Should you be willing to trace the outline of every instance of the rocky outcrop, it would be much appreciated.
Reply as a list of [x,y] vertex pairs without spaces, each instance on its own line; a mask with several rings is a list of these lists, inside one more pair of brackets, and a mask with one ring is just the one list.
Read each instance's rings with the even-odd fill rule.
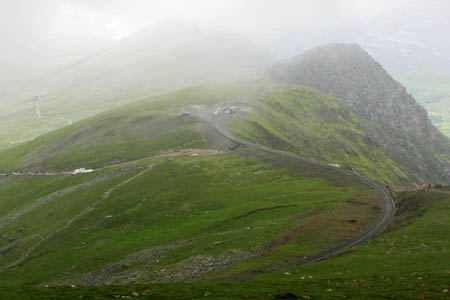
[[313,49],[296,57],[278,62],[267,69],[268,76],[275,81],[309,86],[341,99],[347,105],[361,117],[361,123],[366,134],[380,145],[381,149],[399,164],[409,176],[412,182],[418,183],[429,182],[441,182],[450,183],[450,140],[431,124],[425,109],[416,102],[403,86],[391,78],[379,63],[374,60],[369,54],[356,44],[331,44]]

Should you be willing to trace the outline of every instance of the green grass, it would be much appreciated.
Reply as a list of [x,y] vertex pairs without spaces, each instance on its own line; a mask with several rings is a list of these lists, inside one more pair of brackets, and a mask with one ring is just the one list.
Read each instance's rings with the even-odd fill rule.
[[[81,167],[97,167],[151,156],[162,151],[191,148],[219,148],[207,138],[212,135],[218,135],[211,124],[193,115],[181,115],[185,111],[209,109],[211,116],[218,103],[223,103],[231,99],[261,93],[267,85],[267,81],[254,79],[240,82],[220,83],[191,88],[126,105],[44,135],[32,141],[2,152],[0,159],[0,171],[10,171],[22,169],[49,170],[70,170]],[[410,179],[417,180],[415,171],[416,165],[411,163],[407,156],[399,153],[384,154],[381,146],[369,138],[362,129],[363,121],[338,99],[326,95],[310,88],[292,85],[275,85],[274,91],[264,96],[249,100],[244,105],[249,111],[237,115],[230,123],[230,129],[234,135],[266,146],[299,154],[323,162],[339,165],[384,183],[407,184]],[[421,147],[425,159],[436,160],[435,151]],[[445,160],[446,156],[440,155],[440,160]],[[191,105],[197,105],[196,110]],[[395,161],[389,157],[395,157]]]
[[[122,269],[106,272],[109,277],[119,272],[121,277],[112,282],[140,282],[172,280],[193,266],[192,260],[204,257],[216,258],[221,255],[233,261],[229,266],[211,277],[224,276],[237,276],[255,268],[266,268],[278,265],[281,257],[289,261],[335,244],[365,228],[367,220],[376,217],[371,210],[372,200],[361,195],[372,192],[362,187],[338,187],[322,179],[311,177],[300,177],[283,168],[276,168],[259,160],[228,154],[168,159],[164,157],[148,160],[144,164],[152,164],[153,168],[134,180],[118,188],[106,199],[98,203],[95,209],[76,219],[66,229],[53,233],[101,197],[105,191],[138,173],[141,169],[128,172],[56,199],[27,213],[1,228],[1,233],[8,237],[0,240],[2,253],[0,285],[17,286],[53,283],[84,282],[83,276],[140,251],[169,246],[159,254],[128,263],[125,273]],[[336,229],[354,215],[357,211],[368,217],[351,226],[351,231]],[[6,268],[42,238],[48,236],[46,240],[39,243],[25,260],[11,268]],[[368,205],[360,208],[349,203],[349,199],[368,201]],[[304,223],[304,231],[293,231],[285,241],[282,237],[298,225]],[[330,242],[325,237],[330,229],[338,239]],[[27,196],[12,192],[9,196],[9,201]],[[30,186],[38,185],[40,178],[31,179]],[[53,185],[61,187],[65,186],[65,181]],[[131,281],[133,273],[140,274]],[[18,210],[15,205],[8,212]],[[20,233],[16,228],[25,228]],[[212,271],[223,269],[217,266]],[[321,215],[324,210],[330,213]]]
[[[272,281],[277,279],[294,283],[301,276],[307,277],[306,282],[314,286],[316,282],[322,282],[323,294],[326,288],[330,288],[334,291],[329,293],[330,298],[341,295],[365,297],[372,299],[391,297],[398,299],[447,299],[449,294],[442,293],[443,289],[448,289],[450,264],[447,253],[450,242],[446,237],[450,235],[450,197],[447,195],[419,192],[406,194],[409,203],[415,199],[429,202],[427,206],[417,210],[418,218],[408,225],[361,245],[341,256],[334,259],[302,267],[301,269],[293,268],[286,272],[291,272],[294,276],[285,276],[281,273],[263,276],[259,279],[262,283],[266,280]],[[310,296],[318,296],[320,290],[315,293],[311,293]],[[308,279],[310,275],[314,279]],[[406,202],[406,206],[411,204]]]
[[368,138],[361,129],[359,119],[341,101],[310,88],[292,85],[277,85],[271,94],[250,101],[245,105],[248,112],[239,114],[228,123],[231,132],[236,136],[273,148],[293,152],[312,159],[332,164],[336,164],[382,182],[405,182],[407,176],[398,165],[384,154],[376,143]]
[[16,170],[24,168],[69,170],[80,167],[97,167],[112,163],[116,163],[150,156],[164,150],[187,148],[207,148],[203,134],[210,126],[194,116],[180,116],[184,109],[190,109],[190,105],[202,105],[213,104],[257,92],[263,89],[263,83],[259,81],[246,81],[242,82],[222,83],[192,88],[149,99],[142,100],[84,120],[67,127],[46,134],[32,141],[2,152],[0,160],[0,170]]
[[0,178],[0,217],[11,211],[20,207],[38,198],[49,194],[54,191],[79,184],[99,175],[97,174],[80,174],[80,176],[45,176],[35,177],[27,176],[19,177],[13,176]]
[[[412,194],[403,198],[402,204],[424,203],[397,218],[395,225],[400,228],[324,262],[274,271],[280,267],[359,235],[379,217],[380,202],[369,188],[336,172],[310,166],[243,148],[232,154],[149,158],[144,161],[127,163],[87,175],[44,177],[0,177],[0,217],[18,210],[42,196],[117,170],[126,166],[141,166],[93,185],[57,198],[33,210],[0,228],[0,299],[28,298],[61,299],[106,299],[136,291],[143,297],[170,299],[189,299],[202,297],[236,299],[249,298],[272,299],[278,291],[289,290],[300,296],[315,298],[410,298],[417,295],[437,299],[445,297],[442,292],[448,279],[446,256],[449,216],[448,195],[432,193]],[[125,162],[169,150],[209,147],[205,134],[212,126],[191,115],[179,115],[190,105],[210,105],[264,90],[264,82],[254,81],[240,84],[203,86],[133,103],[45,135],[33,141],[3,152],[0,161],[0,169],[69,169]],[[234,135],[271,147],[288,151],[330,163],[335,163],[381,181],[400,182],[407,176],[363,134],[358,119],[337,100],[305,87],[277,85],[270,95],[250,100],[245,106],[248,112],[240,114],[229,124]],[[37,288],[44,285],[67,285],[106,284],[102,287],[56,288]],[[8,267],[22,257],[28,250],[30,254],[13,267]],[[223,283],[253,277],[245,283]],[[109,197],[103,199],[105,192],[115,187]],[[150,164],[152,169],[134,177]],[[101,200],[91,211],[85,209]]]
[[204,280],[192,283],[168,283],[164,284],[86,287],[63,287],[41,288],[32,287],[12,288],[1,288],[0,295],[2,299],[110,299],[117,296],[130,296],[134,292],[138,293],[137,299],[275,299],[275,295],[282,291],[289,291],[305,299],[448,299],[449,273],[448,250],[450,243],[448,239],[450,224],[450,196],[443,194],[409,192],[401,197],[407,201],[424,202],[420,209],[416,211],[413,219],[395,230],[384,234],[375,239],[353,248],[332,259],[300,267],[293,267],[279,271],[270,272],[243,283],[231,283],[209,282]]

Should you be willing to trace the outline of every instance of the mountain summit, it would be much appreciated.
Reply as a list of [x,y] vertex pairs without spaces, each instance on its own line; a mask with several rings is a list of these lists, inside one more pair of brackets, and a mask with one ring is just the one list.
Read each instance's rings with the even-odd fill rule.
[[267,73],[273,79],[279,82],[295,83],[312,87],[340,99],[360,116],[364,121],[364,129],[368,136],[379,144],[386,154],[401,164],[405,171],[412,176],[417,183],[430,181],[443,181],[450,182],[450,140],[433,126],[428,118],[427,113],[406,90],[402,85],[397,82],[384,70],[382,66],[357,44],[329,44],[309,51],[295,57],[281,61],[268,68]]

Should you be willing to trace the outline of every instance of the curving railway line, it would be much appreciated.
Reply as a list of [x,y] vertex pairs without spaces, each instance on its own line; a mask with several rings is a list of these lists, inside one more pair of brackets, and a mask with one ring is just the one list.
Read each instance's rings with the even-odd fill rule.
[[[369,230],[362,235],[351,240],[348,240],[336,246],[289,264],[281,266],[278,269],[290,266],[298,266],[326,259],[346,249],[350,248],[374,237],[386,229],[395,214],[395,204],[390,192],[383,186],[355,172],[316,161],[294,154],[256,144],[234,137],[227,131],[223,125],[225,119],[225,112],[230,110],[230,107],[236,104],[241,99],[235,99],[230,101],[223,107],[218,110],[214,117],[214,126],[219,133],[226,138],[237,144],[242,145],[262,151],[309,164],[341,173],[353,177],[373,189],[384,201],[384,207],[383,214],[375,225]],[[270,92],[271,88],[267,88],[260,96]]]
[[[254,95],[250,95],[240,98],[231,100],[224,106],[216,110],[212,119],[213,124],[218,132],[226,138],[237,144],[242,145],[262,151],[290,159],[299,161],[333,171],[341,173],[354,178],[368,186],[376,192],[384,201],[384,205],[383,214],[375,225],[360,236],[342,243],[336,246],[323,251],[316,254],[288,264],[279,267],[280,270],[285,267],[294,265],[298,266],[326,259],[346,249],[350,248],[374,237],[386,229],[395,214],[395,203],[389,191],[383,186],[355,172],[309,159],[298,155],[267,147],[236,138],[227,131],[223,124],[226,119],[227,111],[230,111],[232,106],[236,105],[239,101],[246,100],[269,93],[272,89],[269,87],[261,93]],[[0,176],[21,175],[43,176],[56,175],[74,175],[74,172],[43,172],[39,173],[25,172],[15,172],[11,174],[0,173]],[[93,170],[91,171],[97,171],[106,167]],[[206,119],[212,120],[210,117]],[[135,160],[137,162],[142,160]]]

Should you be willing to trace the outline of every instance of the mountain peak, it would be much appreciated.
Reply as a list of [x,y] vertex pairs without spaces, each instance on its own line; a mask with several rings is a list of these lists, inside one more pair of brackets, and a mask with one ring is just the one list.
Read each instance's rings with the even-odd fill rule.
[[359,44],[355,43],[331,43],[323,45],[322,45],[312,49],[309,51],[333,51],[334,53],[338,51],[344,52],[348,52],[347,53],[351,51],[356,52],[360,52],[367,53]]
[[[378,83],[383,86],[387,85],[391,86],[396,84],[379,63],[374,60],[362,47],[354,43],[333,43],[317,47],[292,58],[283,60],[268,69],[269,76],[277,80],[304,84],[345,100],[348,99],[346,93],[350,91],[348,84],[357,85],[360,90],[371,88]],[[398,86],[394,88],[402,88]],[[341,83],[344,87],[340,86]]]
[[281,61],[281,63],[286,62],[298,61],[315,59],[320,60],[324,59],[327,61],[333,61],[334,63],[343,62],[349,63],[350,62],[355,62],[359,60],[372,59],[368,53],[359,45],[355,43],[330,43],[309,50],[303,53],[292,58]]
[[425,167],[421,161],[421,157],[425,157],[427,148],[436,149],[442,153],[450,154],[450,141],[433,126],[428,118],[426,110],[421,106],[407,93],[406,89],[392,78],[377,61],[372,58],[363,48],[356,44],[328,44],[308,51],[292,58],[281,61],[268,68],[267,72],[269,77],[275,81],[298,84],[309,86],[340,99],[367,121],[365,130],[369,137],[382,145],[392,158],[399,161],[404,160],[401,153],[408,153],[410,165],[416,174],[422,173],[421,169],[428,168],[435,171],[431,174],[424,174],[424,178],[431,178],[435,175],[442,180],[450,181],[449,165],[437,156],[432,164]]

